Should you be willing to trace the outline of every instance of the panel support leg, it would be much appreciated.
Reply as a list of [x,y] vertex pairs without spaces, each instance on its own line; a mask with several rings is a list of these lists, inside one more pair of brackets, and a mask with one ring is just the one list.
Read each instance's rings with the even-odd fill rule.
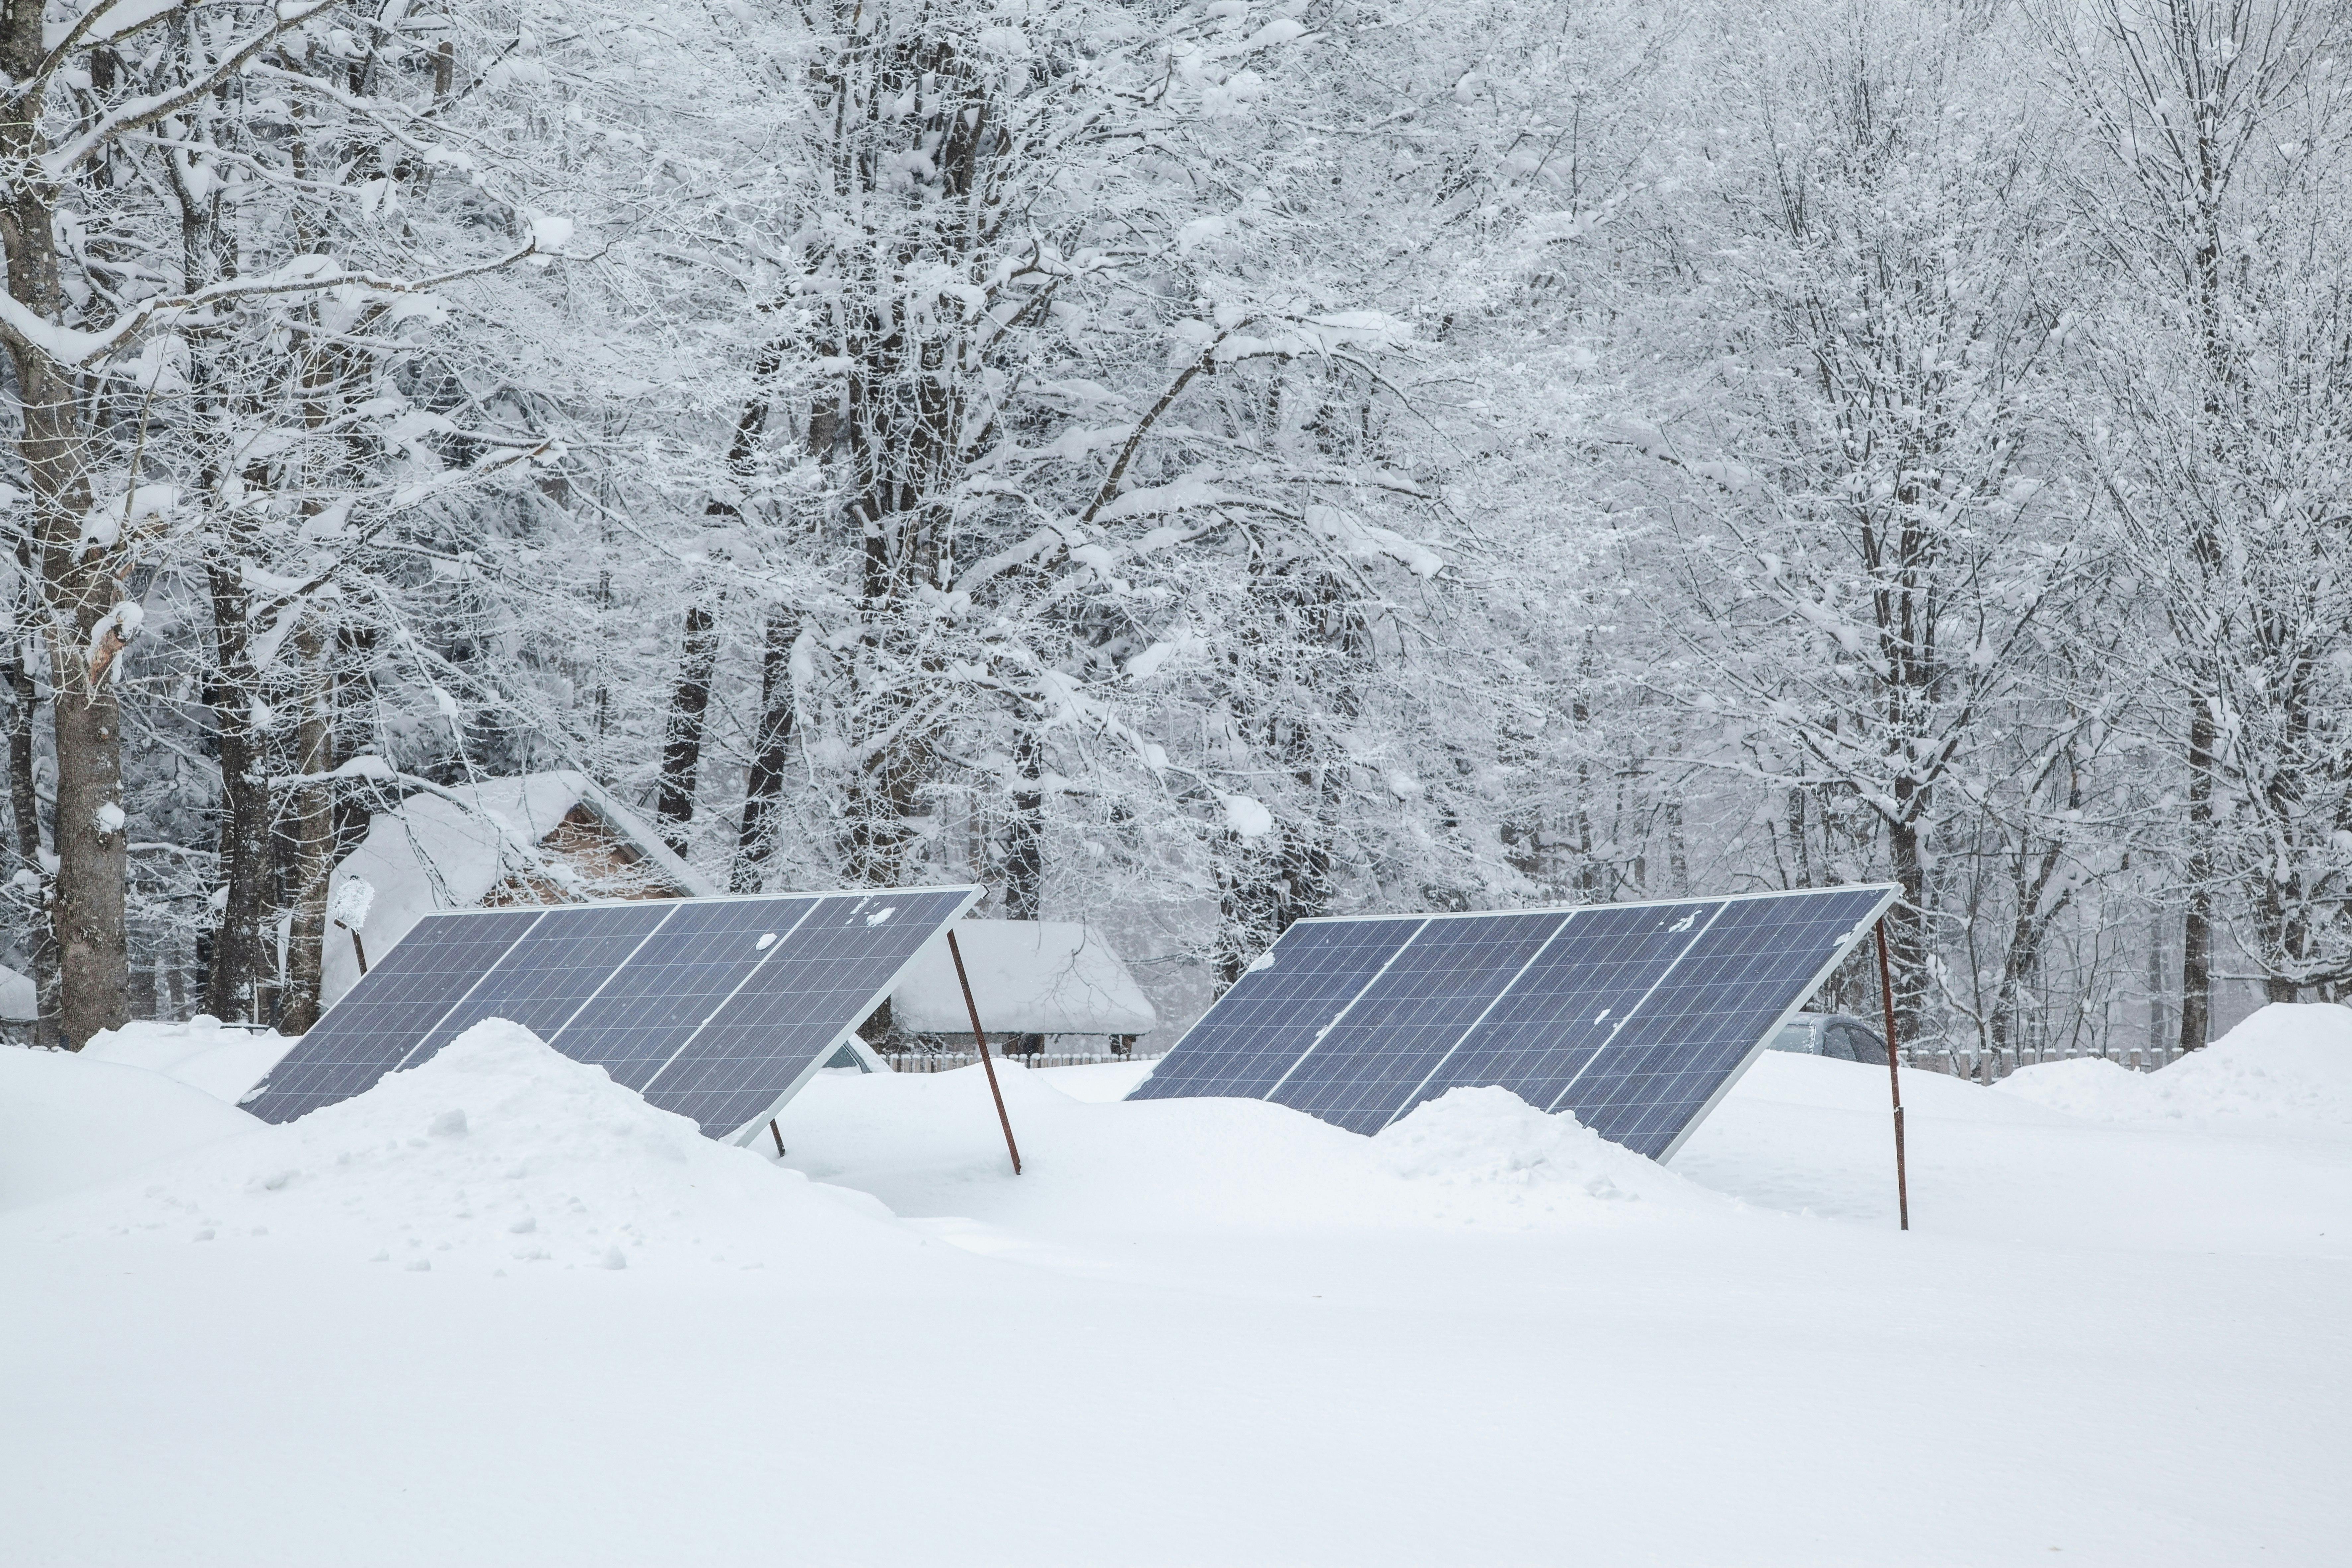
[[1021,1174],[1022,1164],[1003,1099],[991,1056],[954,931],[950,928],[947,933],[947,943],[959,979],[979,1057],[985,1071],[1010,1154],[1014,1174]]
[[1890,1074],[1900,1228],[1907,1232],[1908,1220],[1904,1111],[1900,1097],[1899,1059],[1888,948],[1883,919],[1873,927],[1882,988],[1882,999]]
[[771,1119],[770,1129],[775,1142],[780,1159],[785,1155],[786,1152],[776,1120]]

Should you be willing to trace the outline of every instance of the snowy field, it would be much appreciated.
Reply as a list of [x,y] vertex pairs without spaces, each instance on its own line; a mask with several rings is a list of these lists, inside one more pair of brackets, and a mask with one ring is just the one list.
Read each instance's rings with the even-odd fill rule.
[[2212,1050],[2147,1079],[2095,1061],[2028,1068],[1995,1090],[1909,1075],[1914,1233],[1895,1231],[1885,1072],[1818,1058],[1769,1055],[1664,1170],[1494,1090],[1457,1091],[1370,1141],[1259,1102],[1115,1102],[1142,1068],[1002,1070],[1029,1173],[1012,1177],[981,1074],[822,1078],[787,1112],[788,1157],[721,1148],[509,1026],[490,1025],[362,1099],[268,1129],[227,1104],[275,1047],[232,1033],[149,1028],[79,1058],[0,1051],[0,1531],[8,1563],[645,1563],[766,1559],[807,1564],[2341,1563],[2352,1520],[2352,1014],[2272,1007]]

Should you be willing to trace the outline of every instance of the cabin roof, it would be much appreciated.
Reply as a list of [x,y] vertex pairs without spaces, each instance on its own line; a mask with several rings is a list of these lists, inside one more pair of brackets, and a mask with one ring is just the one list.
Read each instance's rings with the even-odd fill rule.
[[[520,885],[527,889],[520,900],[711,895],[721,890],[668,848],[650,826],[582,773],[562,770],[487,780],[439,793],[419,792],[372,817],[366,837],[331,875],[330,907],[341,908],[342,889],[356,877],[373,889],[360,935],[373,956],[387,952],[427,912],[480,905],[499,890]],[[629,866],[584,865],[545,841],[583,807],[587,818],[635,858]],[[331,929],[325,947],[322,998],[336,1001],[358,980],[357,964],[346,932]]]
[[[984,1029],[992,1035],[1037,1034],[1142,1035],[1157,1026],[1157,1013],[1118,955],[1094,929],[1081,923],[964,921],[953,926]],[[971,1024],[943,932],[918,952],[892,993],[892,1024],[902,1031],[919,1034],[968,1035]]]

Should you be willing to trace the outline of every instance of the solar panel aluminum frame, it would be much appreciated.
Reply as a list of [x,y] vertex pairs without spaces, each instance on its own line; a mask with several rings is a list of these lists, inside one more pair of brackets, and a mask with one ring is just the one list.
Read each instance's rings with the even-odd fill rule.
[[[1782,1011],[1657,1158],[1663,1166],[1678,1152],[1764,1053],[1769,1044],[1814,995],[1830,976],[1868,934],[1902,893],[1899,885],[1883,884],[1879,900],[1832,948],[1830,958],[1822,963],[1791,1004]],[[1865,890],[1874,884],[1852,884],[1824,889],[1793,889],[1789,891],[1851,892]],[[1769,895],[1736,895],[1721,900],[1726,903]]]
[[[887,997],[915,957],[911,952],[853,1016],[853,1021],[815,1055],[811,1063],[775,1099],[765,1111],[715,1142],[741,1145],[749,1143],[796,1093],[845,1047],[852,1051],[866,1072],[891,1070],[857,1034],[857,1028]],[[985,889],[976,884],[952,884],[911,888],[819,889],[765,893],[709,895],[689,900],[698,904],[805,898],[812,900],[811,910],[822,900],[866,894],[871,898],[958,893],[964,896],[937,927],[946,931],[985,895]],[[493,910],[433,910],[426,917],[458,914],[510,913],[534,921],[553,910],[583,909],[635,900],[601,900],[568,904],[520,904]],[[512,952],[512,945],[476,978],[390,1071],[405,1068],[446,1019],[458,1009]],[[625,958],[612,972],[616,975],[630,961]],[[642,900],[648,903],[685,902],[688,900]]]
[[[915,955],[911,953],[854,1015],[854,1021],[816,1054],[810,1063],[766,1109],[732,1132],[718,1137],[715,1141],[738,1146],[748,1145],[845,1045],[853,1051],[868,1072],[891,1070],[856,1032],[894,990]],[[982,886],[952,884],[924,887],[870,889],[875,897],[905,896],[960,892],[966,896],[940,923],[938,930],[948,930],[986,894]],[[719,895],[707,901],[794,896],[772,894]],[[839,897],[859,891],[849,889],[814,893],[816,898]]]
[[[1864,916],[1831,948],[1829,955],[1797,995],[1754,1043],[1657,1158],[1662,1164],[1671,1159],[1759,1058],[1769,1043],[1807,1003],[1901,894],[1895,884],[1844,884],[1831,887],[1635,900],[1621,903],[1538,907],[1522,910],[1428,912],[1395,911],[1312,917],[1294,923],[1325,925],[1363,921],[1420,920],[1422,924],[1399,950],[1399,953],[1436,922],[1489,918],[1498,915],[1565,915],[1571,923],[1576,914],[1603,909],[1617,910],[1647,908],[1707,908],[1714,911],[1707,919],[1710,926],[1731,904],[1773,899],[1839,895],[1874,890],[1880,895]],[[1393,953],[1346,1005],[1339,1008],[1308,1047],[1285,1071],[1280,1081],[1286,1081],[1309,1058],[1324,1037],[1370,990],[1397,955]],[[1566,1100],[1568,1092],[1607,1053],[1605,1044],[1549,1106],[1537,1108],[1550,1112]],[[1660,974],[1651,987],[1652,994],[1681,961],[1680,954]],[[1616,1021],[1612,1040],[1638,1012],[1638,1006]],[[1271,946],[1248,966],[1255,970],[1271,960]],[[1446,1053],[1449,1057],[1478,1026],[1475,1022]],[[1495,996],[1498,1003],[1520,977],[1516,974]],[[1167,1054],[1172,1058],[1186,1041],[1181,1037]],[[1410,1113],[1410,1102],[1387,1125]],[[1192,1025],[1196,1027],[1214,1012],[1213,1006]],[[1271,1100],[1272,1090],[1256,1098]]]
[[[886,1073],[894,1069],[852,1028],[822,1050],[764,1113],[719,1141],[737,1147],[749,1146],[776,1116],[819,1073],[828,1069],[828,1066],[845,1047],[856,1057],[861,1073]],[[874,1007],[869,1005],[865,1016],[870,1016]]]

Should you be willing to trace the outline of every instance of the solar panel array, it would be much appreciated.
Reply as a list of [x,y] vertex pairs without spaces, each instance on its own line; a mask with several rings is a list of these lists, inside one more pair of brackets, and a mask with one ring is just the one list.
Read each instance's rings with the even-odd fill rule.
[[1604,1136],[1658,1160],[1670,1156],[1754,1056],[1893,901],[1895,889],[1873,885],[1749,896],[1503,913],[1299,921],[1201,1018],[1129,1099],[1223,1096],[1270,1100],[1368,1135],[1454,1087],[1500,1085],[1545,1111],[1569,1110]]
[[442,912],[424,918],[289,1054],[246,1101],[264,1120],[281,1122],[364,1091],[389,1072],[419,1064],[473,1025],[492,1016],[520,1023],[570,1058],[601,1067],[656,1106],[694,1118],[707,1135],[725,1138],[759,1124],[882,1000],[916,952],[980,897],[977,887],[644,901]]

